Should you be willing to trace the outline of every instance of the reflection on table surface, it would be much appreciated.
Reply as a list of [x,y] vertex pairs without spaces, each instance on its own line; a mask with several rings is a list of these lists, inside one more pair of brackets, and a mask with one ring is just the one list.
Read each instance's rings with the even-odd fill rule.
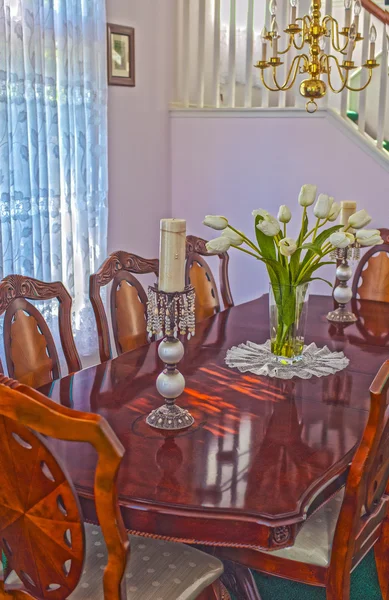
[[[240,373],[225,366],[224,357],[228,348],[248,340],[259,343],[268,338],[267,297],[225,311],[199,325],[194,339],[186,343],[186,353],[180,367],[186,379],[186,389],[179,401],[182,406],[189,408],[196,420],[195,427],[167,438],[145,425],[144,417],[161,402],[155,388],[155,380],[162,367],[157,354],[157,344],[152,344],[56,382],[41,389],[55,400],[79,410],[99,413],[107,419],[126,449],[118,481],[121,500],[224,511],[241,511],[267,520],[289,515],[300,520],[304,505],[329,477],[345,470],[365,425],[369,403],[369,385],[388,353],[388,337],[371,333],[384,331],[389,321],[389,309],[374,302],[361,302],[360,310],[364,320],[345,328],[334,327],[324,318],[332,306],[331,298],[313,296],[310,300],[307,343],[314,341],[320,346],[326,344],[333,350],[343,350],[350,359],[350,366],[340,373],[319,379],[284,381]],[[93,486],[94,451],[86,445],[57,443],[58,448],[79,488],[87,494]],[[367,336],[363,323],[370,323]]]

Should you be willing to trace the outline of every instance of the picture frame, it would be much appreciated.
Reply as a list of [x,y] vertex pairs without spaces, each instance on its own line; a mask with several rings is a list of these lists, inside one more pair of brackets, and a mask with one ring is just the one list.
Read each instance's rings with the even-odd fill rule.
[[135,28],[107,23],[108,69],[108,85],[115,85],[133,87],[135,86]]

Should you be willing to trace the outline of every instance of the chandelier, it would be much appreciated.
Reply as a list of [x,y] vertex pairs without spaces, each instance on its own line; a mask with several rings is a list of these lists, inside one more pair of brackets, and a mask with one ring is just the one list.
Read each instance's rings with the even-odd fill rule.
[[[362,87],[354,88],[349,85],[351,72],[356,66],[353,60],[353,54],[356,44],[364,38],[359,32],[359,20],[362,7],[360,0],[355,0],[352,14],[352,0],[345,0],[345,26],[340,30],[337,20],[330,15],[321,16],[321,0],[312,0],[310,14],[297,18],[297,0],[290,0],[290,25],[284,30],[288,37],[287,47],[283,50],[279,49],[279,30],[276,18],[277,6],[276,0],[270,0],[271,28],[269,32],[264,28],[261,35],[262,41],[262,56],[255,66],[260,72],[263,85],[270,91],[286,91],[292,88],[299,73],[309,75],[300,83],[300,94],[307,99],[306,110],[311,113],[317,110],[316,100],[325,96],[328,87],[335,93],[339,93],[346,89],[357,92],[361,91],[368,86],[372,78],[373,69],[378,66],[375,56],[375,45],[377,34],[374,25],[370,28],[370,42],[369,55],[363,65],[368,71],[368,80]],[[283,63],[280,57],[293,50],[302,51],[307,44],[309,52],[297,54],[293,59],[284,82],[278,83],[277,70]],[[265,71],[271,69],[272,83],[265,82]],[[271,47],[271,57],[267,59],[267,52],[269,43]],[[339,58],[331,53],[331,48],[341,56]],[[334,71],[336,75],[338,86],[334,83]],[[328,45],[330,52],[326,52]]]

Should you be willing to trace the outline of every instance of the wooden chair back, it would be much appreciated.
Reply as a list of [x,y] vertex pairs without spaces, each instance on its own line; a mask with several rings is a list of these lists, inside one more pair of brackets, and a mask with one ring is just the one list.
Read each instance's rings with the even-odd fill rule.
[[154,273],[158,278],[159,264],[158,258],[149,260],[123,251],[118,251],[110,255],[104,262],[96,273],[90,276],[90,300],[92,304],[96,320],[98,333],[100,359],[103,363],[112,357],[108,321],[107,316],[101,296],[101,289],[112,282],[110,294],[111,321],[116,350],[118,355],[136,348],[147,343],[146,319],[147,297],[144,288],[134,275]]
[[105,569],[103,583],[105,600],[126,600],[121,591],[122,579],[127,560],[128,542],[116,496],[116,480],[124,449],[105,419],[98,415],[75,411],[56,404],[35,390],[2,376],[0,380],[0,437],[1,441],[0,464],[0,546],[3,553],[3,580],[0,584],[0,593],[15,591],[15,573],[19,579],[14,597],[27,598],[63,600],[76,588],[82,574],[85,551],[85,540],[83,520],[76,492],[65,469],[48,444],[47,437],[70,441],[87,442],[93,445],[98,455],[95,480],[95,497],[97,514],[108,551],[108,563]]
[[4,314],[4,345],[8,374],[12,377],[35,388],[39,387],[60,377],[60,363],[54,340],[49,328],[42,315],[28,300],[42,301],[57,298],[59,305],[59,331],[63,351],[70,374],[81,369],[81,364],[72,334],[71,321],[72,298],[61,282],[48,283],[19,275],[9,275],[0,282],[0,315]]
[[[344,498],[335,533],[332,551],[331,564],[343,563],[345,570],[350,571],[365,556],[367,552],[379,539],[381,526],[387,514],[389,497],[386,493],[388,487],[389,473],[389,420],[387,414],[389,379],[389,359],[381,367],[370,388],[371,405],[368,420],[362,440],[352,462],[347,481]],[[332,585],[336,585],[337,578]]]
[[389,229],[380,229],[381,235],[384,241],[383,244],[372,247],[362,256],[355,273],[352,289],[354,298],[358,298],[383,302],[389,302]]
[[220,312],[220,303],[218,289],[212,271],[203,256],[219,256],[219,275],[221,296],[223,300],[224,308],[234,306],[229,283],[228,270],[229,257],[228,253],[208,253],[206,247],[206,240],[195,236],[187,236],[186,243],[186,284],[191,284],[195,288],[196,296],[196,322],[199,322]]

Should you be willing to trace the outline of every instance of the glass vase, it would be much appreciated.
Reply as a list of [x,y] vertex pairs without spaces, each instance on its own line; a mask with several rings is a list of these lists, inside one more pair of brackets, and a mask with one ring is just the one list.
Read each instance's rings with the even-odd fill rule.
[[270,284],[269,302],[271,351],[280,363],[291,364],[301,360],[303,351],[309,292],[309,284],[296,285],[298,286]]

